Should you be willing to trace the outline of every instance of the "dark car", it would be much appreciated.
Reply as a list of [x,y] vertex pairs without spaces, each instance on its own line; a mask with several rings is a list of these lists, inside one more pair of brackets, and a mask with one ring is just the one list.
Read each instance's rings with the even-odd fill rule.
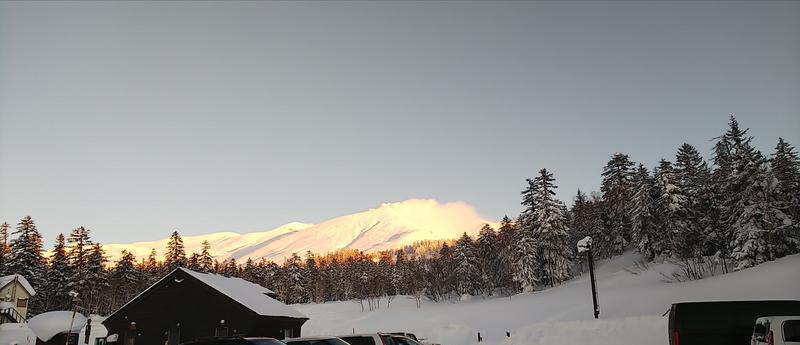
[[669,339],[670,345],[746,345],[750,344],[753,326],[757,318],[764,316],[795,315],[800,315],[800,300],[764,300],[762,301],[725,301],[703,302],[685,302],[672,304],[669,314]]
[[286,344],[274,338],[258,337],[214,337],[212,338],[207,338],[189,341],[181,344],[182,345],[286,345]]
[[341,339],[336,337],[302,337],[300,338],[292,338],[282,340],[288,345],[351,345]]

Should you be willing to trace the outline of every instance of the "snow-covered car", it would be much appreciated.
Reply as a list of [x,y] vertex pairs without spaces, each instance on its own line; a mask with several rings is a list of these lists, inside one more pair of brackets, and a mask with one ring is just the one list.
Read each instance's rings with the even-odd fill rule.
[[751,345],[800,345],[800,316],[768,316],[758,318],[753,328],[753,332],[751,340]]
[[207,338],[189,341],[181,344],[182,345],[286,345],[279,340],[273,338],[259,337],[214,337],[212,338]]
[[298,338],[293,338],[285,339],[282,341],[288,345],[351,345],[341,339],[336,337],[302,337]]
[[351,345],[398,345],[392,337],[392,335],[384,333],[369,333],[365,334],[360,334],[337,336],[346,342]]

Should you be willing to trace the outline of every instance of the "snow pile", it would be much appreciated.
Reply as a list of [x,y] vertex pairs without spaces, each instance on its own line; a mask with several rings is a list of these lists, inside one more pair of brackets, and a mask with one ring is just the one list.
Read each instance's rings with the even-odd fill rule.
[[0,324],[0,345],[36,345],[36,336],[27,326],[27,324],[9,323]]
[[[183,237],[186,253],[199,252],[203,241],[208,241],[211,247],[211,254],[220,262],[232,257],[240,261],[249,258],[256,260],[266,258],[280,263],[293,253],[303,254],[308,250],[321,254],[345,248],[357,249],[369,252],[398,248],[423,240],[443,240],[456,239],[464,232],[474,236],[487,221],[478,215],[473,207],[463,202],[440,203],[431,199],[413,199],[395,203],[385,203],[376,208],[367,211],[340,217],[316,225],[300,223],[290,223],[270,231],[245,234],[225,232],[199,236],[189,236]],[[104,245],[104,248],[112,261],[118,259],[122,250],[126,250],[141,258],[146,257],[153,248],[159,253],[166,248],[168,238],[159,241]]]
[[53,311],[40,314],[35,316],[28,321],[28,326],[36,335],[40,339],[44,341],[48,341],[59,333],[65,333],[69,331],[76,333],[82,330],[87,322],[87,318],[79,313],[75,313],[74,321],[72,319],[73,315],[73,311]]
[[[630,253],[597,263],[596,268],[601,315],[599,320],[593,320],[590,288],[587,274],[551,289],[507,297],[478,297],[457,303],[424,301],[422,309],[416,309],[414,299],[403,296],[395,298],[387,310],[384,298],[379,309],[372,312],[362,312],[358,303],[344,302],[293,305],[311,318],[303,327],[303,335],[349,334],[353,332],[408,331],[434,342],[449,345],[477,344],[477,332],[481,332],[484,341],[480,345],[511,344],[667,344],[667,318],[661,316],[674,302],[697,300],[776,299],[800,299],[800,291],[797,287],[800,277],[800,255],[794,255],[741,271],[690,282],[669,282],[666,277],[676,269],[675,265],[664,263],[637,264],[641,258],[636,254]],[[511,332],[512,338],[506,338],[506,332]]]

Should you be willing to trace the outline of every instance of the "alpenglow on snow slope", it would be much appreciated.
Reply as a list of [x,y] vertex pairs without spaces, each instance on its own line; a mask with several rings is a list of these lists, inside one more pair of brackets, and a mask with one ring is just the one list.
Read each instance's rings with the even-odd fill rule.
[[[423,240],[444,240],[455,239],[465,232],[472,236],[476,235],[485,223],[494,224],[480,217],[472,206],[462,202],[441,203],[431,199],[412,199],[395,203],[385,203],[376,208],[362,212],[343,216],[319,224],[289,223],[269,231],[244,234],[232,232],[222,232],[196,236],[182,236],[186,253],[199,252],[203,242],[208,241],[211,248],[211,255],[221,262],[233,257],[240,262],[249,258],[256,260],[263,258],[281,263],[294,252],[302,255],[307,251],[322,254],[340,249],[356,249],[368,252],[399,248]],[[167,238],[157,241],[126,244],[108,244],[103,246],[112,261],[118,259],[122,250],[127,250],[139,258],[146,257],[153,248],[161,255],[168,242]]]
[[[536,345],[540,344],[579,345],[668,345],[667,317],[663,316],[673,302],[709,300],[733,300],[800,299],[800,255],[793,255],[744,270],[687,282],[669,282],[662,273],[668,276],[676,269],[676,265],[651,263],[646,267],[634,264],[640,259],[639,254],[629,253],[609,260],[599,261],[597,269],[599,297],[601,313],[598,320],[593,319],[588,273],[558,286],[537,292],[520,294],[509,297],[474,297],[456,302],[438,302],[424,301],[421,309],[417,309],[411,297],[397,296],[387,309],[385,297],[379,310],[361,312],[358,302],[333,302],[322,304],[301,304],[292,306],[311,318],[303,327],[304,335],[338,335],[382,331],[407,331],[444,345],[477,345],[477,332],[481,332],[482,345]],[[506,339],[507,330],[512,335]]]

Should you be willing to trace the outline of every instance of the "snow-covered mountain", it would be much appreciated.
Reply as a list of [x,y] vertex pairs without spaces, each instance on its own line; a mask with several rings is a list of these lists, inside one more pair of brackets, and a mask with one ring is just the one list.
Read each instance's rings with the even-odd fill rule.
[[[458,238],[464,231],[471,235],[476,235],[484,223],[494,224],[480,217],[471,205],[461,202],[440,203],[431,199],[412,199],[395,203],[385,203],[376,208],[366,211],[336,218],[316,225],[293,222],[269,231],[244,234],[232,232],[223,232],[194,236],[183,236],[186,253],[199,252],[203,241],[208,241],[211,246],[211,253],[218,260],[222,261],[232,257],[240,262],[249,258],[256,260],[263,258],[280,262],[293,253],[303,254],[309,250],[316,253],[325,253],[344,248],[357,249],[369,252],[398,248],[405,245],[424,240],[438,240]],[[131,252],[138,258],[145,257],[155,248],[160,258],[166,247],[168,239],[163,239],[158,241],[103,245],[111,260],[116,260],[123,249]]]

